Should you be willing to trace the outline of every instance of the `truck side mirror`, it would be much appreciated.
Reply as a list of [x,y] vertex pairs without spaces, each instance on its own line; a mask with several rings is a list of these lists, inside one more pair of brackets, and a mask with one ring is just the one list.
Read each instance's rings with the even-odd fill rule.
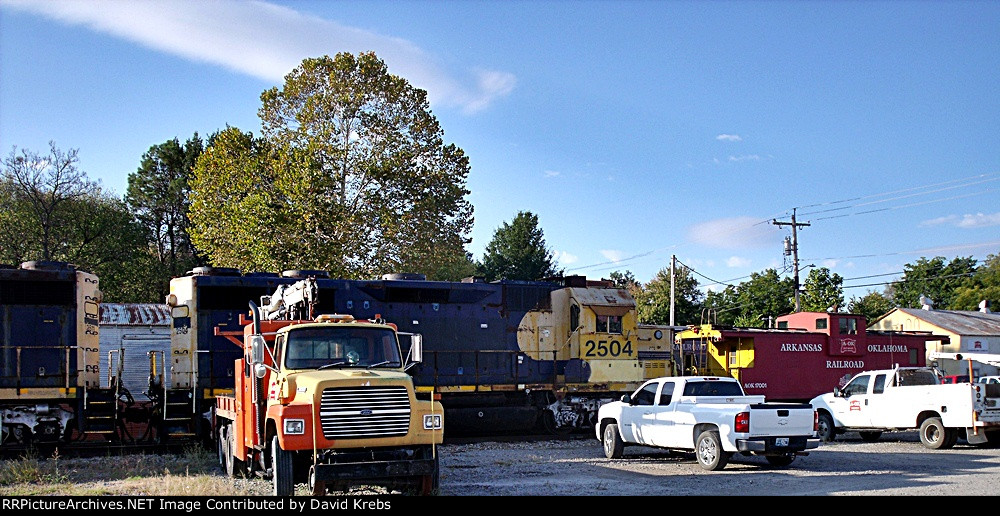
[[265,340],[262,335],[250,335],[251,361],[254,366],[263,365],[264,361]]
[[410,362],[415,363],[422,363],[422,334],[412,334],[411,337],[410,358]]
[[621,402],[631,405],[632,404],[630,396],[627,394],[623,394],[620,399]]
[[258,379],[262,379],[266,375],[268,370],[267,366],[262,363],[254,365],[254,374]]
[[833,395],[836,397],[841,397],[843,396],[843,392],[840,387],[835,387],[833,391]]

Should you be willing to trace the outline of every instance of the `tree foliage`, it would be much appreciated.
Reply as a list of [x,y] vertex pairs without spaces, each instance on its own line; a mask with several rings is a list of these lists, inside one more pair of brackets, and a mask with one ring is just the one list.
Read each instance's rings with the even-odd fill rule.
[[[636,297],[638,320],[643,323],[652,324],[670,324],[671,286],[671,272],[669,266],[659,270],[657,274],[650,282],[646,283]],[[698,282],[687,267],[676,267],[674,282],[674,323],[679,325],[699,323],[703,296],[698,287]]]
[[188,234],[189,182],[194,167],[203,150],[203,140],[196,134],[182,145],[177,138],[153,146],[143,155],[139,168],[128,176],[128,185],[125,201],[145,230],[147,240],[151,243],[150,251],[155,259],[152,273],[148,279],[158,286],[158,299],[163,299],[169,288],[169,280],[198,265],[200,261]]
[[724,325],[734,325],[739,318],[743,326],[751,326],[746,321],[761,321],[751,327],[766,327],[770,318],[794,312],[794,279],[790,278],[781,279],[775,269],[770,268],[760,273],[752,273],[750,279],[736,286],[727,286],[725,290],[718,292],[710,292],[706,297],[705,307],[710,315],[709,320]]
[[922,294],[928,297],[934,302],[935,309],[952,309],[956,289],[964,284],[976,271],[976,260],[971,257],[957,257],[945,264],[945,257],[936,257],[929,260],[922,256],[915,264],[905,264],[903,279],[891,284],[889,290],[893,303],[897,306],[907,308],[919,308],[921,304],[919,299]]
[[867,294],[859,298],[853,297],[848,304],[847,309],[848,313],[863,315],[869,325],[870,324],[893,309],[892,301],[880,293],[868,290]]
[[422,272],[430,276],[464,261],[473,219],[466,186],[470,162],[461,148],[443,142],[443,131],[430,110],[425,91],[388,72],[385,64],[371,52],[306,59],[285,77],[284,87],[268,89],[261,96],[262,137],[229,128],[204,151],[192,177],[191,238],[216,266],[230,266],[248,270],[321,269],[344,278],[367,278],[390,272]]
[[976,270],[974,274],[964,280],[960,286],[955,289],[951,304],[952,309],[959,310],[978,310],[982,301],[987,301],[992,311],[998,311],[1000,306],[1000,255],[990,254]]
[[145,284],[127,273],[132,267],[152,268],[143,264],[145,245],[142,230],[123,201],[104,192],[98,182],[91,181],[78,166],[78,150],[62,151],[51,141],[48,155],[41,155],[31,151],[14,149],[4,161],[3,174],[0,178],[0,191],[7,202],[0,203],[0,261],[14,265],[27,261],[57,261],[70,263],[82,270],[97,274],[106,302],[151,301]]
[[519,211],[510,224],[504,223],[494,231],[493,239],[487,244],[482,261],[478,265],[479,272],[489,281],[502,279],[513,280],[526,280],[530,281],[562,275],[563,271],[555,266],[552,252],[546,246],[542,229],[538,225],[538,216],[528,211]]
[[811,269],[803,286],[803,291],[800,297],[800,309],[804,311],[825,312],[833,306],[835,312],[844,307],[843,284],[843,279],[838,273],[833,273],[825,267]]

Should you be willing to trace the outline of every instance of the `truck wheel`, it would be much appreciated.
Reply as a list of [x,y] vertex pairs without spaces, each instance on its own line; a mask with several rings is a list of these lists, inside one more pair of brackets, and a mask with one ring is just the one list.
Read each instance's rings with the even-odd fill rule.
[[308,474],[308,482],[312,496],[322,496],[326,495],[327,491],[327,486],[325,482],[320,482],[316,481],[316,472],[314,467],[310,467]]
[[293,471],[293,458],[290,452],[281,449],[279,442],[278,437],[274,436],[272,440],[271,450],[272,464],[272,473],[274,489],[274,496],[292,496],[294,492]]
[[818,417],[818,426],[817,435],[822,442],[832,442],[835,437],[835,426],[832,418],[829,414],[821,413]]
[[944,427],[940,417],[932,417],[925,420],[920,426],[919,432],[921,443],[926,447],[932,449],[940,449],[945,448],[950,438],[950,431]]
[[624,443],[619,434],[617,424],[607,424],[603,434],[603,445],[605,456],[609,459],[618,459],[623,457]]
[[883,431],[860,431],[859,434],[862,440],[866,442],[874,442],[878,441]]
[[712,430],[701,432],[696,441],[696,447],[695,454],[698,461],[702,468],[707,470],[714,471],[722,470],[728,462],[731,454],[723,449],[718,431]]
[[795,454],[789,454],[787,455],[770,455],[766,456],[766,460],[771,466],[780,467],[784,467],[789,465],[793,462],[795,458]]
[[227,472],[226,457],[228,452],[226,444],[225,433],[225,427],[220,427],[218,430],[216,440],[217,440],[218,462],[221,471],[225,473]]
[[225,466],[227,475],[231,478],[243,477],[246,476],[246,465],[243,460],[236,458],[234,453],[235,445],[235,440],[233,434],[232,426],[228,426],[224,428],[225,435],[224,439],[225,443],[225,458],[226,462]]

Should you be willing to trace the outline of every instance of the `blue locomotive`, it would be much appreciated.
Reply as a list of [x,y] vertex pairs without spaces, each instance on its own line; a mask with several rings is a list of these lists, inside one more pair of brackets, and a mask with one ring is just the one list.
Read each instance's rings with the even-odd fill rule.
[[544,281],[510,281],[486,282],[472,278],[459,282],[429,281],[417,274],[389,274],[378,280],[333,279],[324,271],[292,271],[244,274],[232,268],[200,267],[172,280],[167,301],[172,317],[170,368],[172,384],[167,393],[164,415],[165,430],[171,434],[208,436],[215,395],[232,393],[234,378],[233,364],[242,352],[224,334],[240,329],[240,315],[246,313],[249,301],[257,302],[280,287],[307,277],[315,277],[320,297],[314,313],[344,313],[359,318],[381,318],[396,325],[401,332],[421,333],[424,344],[423,362],[410,370],[421,395],[440,399],[446,411],[447,433],[522,432],[540,429],[557,434],[591,426],[599,405],[634,389],[644,378],[634,300],[625,289],[614,288],[610,283],[573,276]]

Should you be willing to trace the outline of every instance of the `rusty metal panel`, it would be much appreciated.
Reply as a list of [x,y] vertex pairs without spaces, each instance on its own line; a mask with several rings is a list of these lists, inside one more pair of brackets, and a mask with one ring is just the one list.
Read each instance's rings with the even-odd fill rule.
[[148,326],[169,326],[171,320],[169,307],[164,304],[118,303],[101,303],[100,308],[100,325]]

